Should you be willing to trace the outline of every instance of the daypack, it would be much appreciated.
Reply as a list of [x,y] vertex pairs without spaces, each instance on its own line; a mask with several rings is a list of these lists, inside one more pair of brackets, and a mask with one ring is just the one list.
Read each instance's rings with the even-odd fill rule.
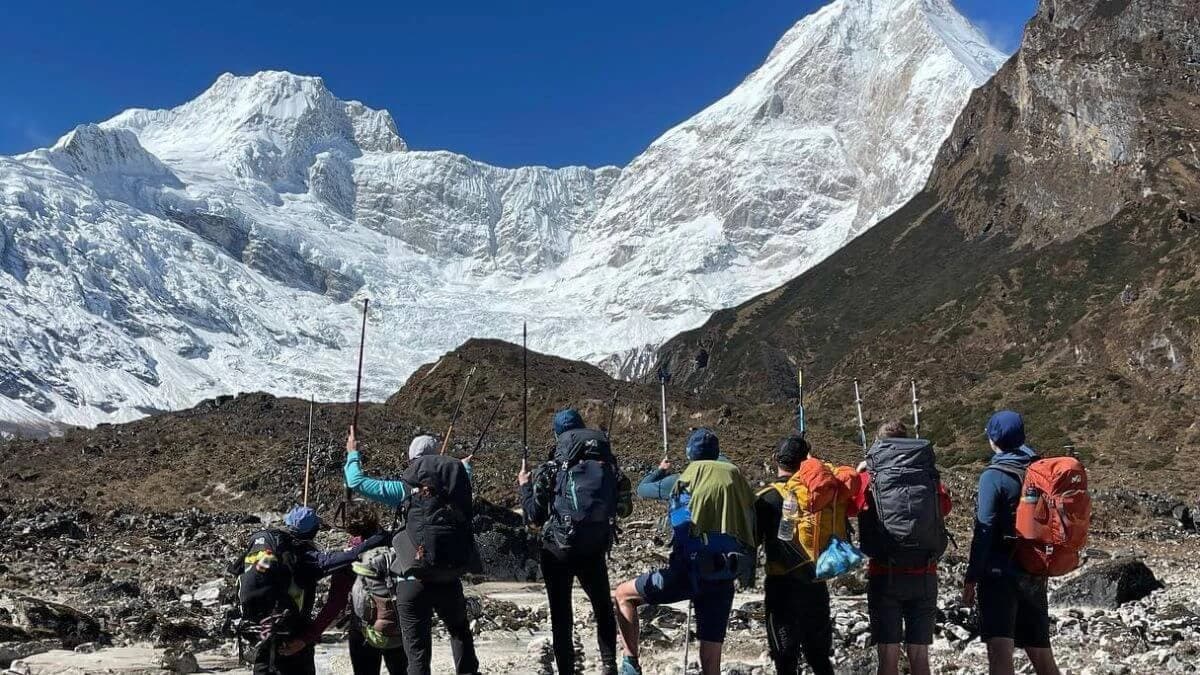
[[847,513],[860,486],[860,477],[851,467],[836,467],[811,457],[802,462],[800,468],[784,483],[773,483],[771,487],[786,501],[790,494],[796,498],[799,508],[799,516],[795,522],[795,531],[792,541],[793,547],[804,553],[807,560],[784,569],[788,563],[784,561],[768,561],[767,570],[770,575],[786,574],[805,564],[815,563],[835,537],[844,542],[849,540],[847,529]]
[[988,467],[1015,476],[1021,483],[1021,494],[1016,509],[1014,558],[1023,570],[1035,576],[1061,576],[1078,568],[1080,551],[1086,546],[1091,513],[1091,501],[1088,491],[1086,470],[1078,460],[1072,457],[1057,457],[1035,460],[1023,472],[1019,467],[999,464]]
[[866,459],[869,482],[868,508],[859,515],[861,549],[868,556],[897,567],[917,567],[929,565],[940,559],[948,544],[949,536],[944,523],[939,492],[940,475],[936,468],[934,446],[926,439],[889,438],[878,440],[868,451]]
[[543,528],[543,540],[548,548],[562,554],[591,555],[606,554],[613,544],[618,513],[619,473],[606,433],[590,429],[574,429],[559,435],[553,463],[546,468],[554,472],[551,478],[550,516]]
[[366,642],[377,649],[388,650],[402,647],[401,633],[398,622],[398,614],[394,599],[395,577],[389,573],[395,554],[389,547],[378,547],[364,552],[352,566],[355,578],[351,591],[351,606],[356,621]]
[[673,554],[683,557],[693,578],[699,581],[728,581],[738,579],[747,584],[752,583],[756,561],[754,550],[754,494],[734,464],[715,460],[692,461],[677,480],[670,501],[669,518],[673,533]]
[[459,460],[445,455],[426,455],[414,459],[401,478],[413,492],[400,510],[400,528],[392,540],[395,553],[392,570],[396,575],[434,581],[446,581],[460,578],[465,573],[477,573],[482,570],[473,532],[473,495],[469,473]]
[[248,549],[244,555],[238,580],[238,593],[241,618],[244,623],[260,626],[267,622],[282,632],[289,628],[304,611],[307,599],[304,590],[296,584],[295,574],[302,544],[289,531],[278,529],[269,529],[252,534]]

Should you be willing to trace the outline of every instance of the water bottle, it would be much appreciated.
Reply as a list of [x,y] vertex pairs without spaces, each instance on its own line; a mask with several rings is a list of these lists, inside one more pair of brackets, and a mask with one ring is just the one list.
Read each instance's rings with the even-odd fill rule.
[[795,525],[798,518],[799,504],[794,494],[789,493],[783,504],[781,517],[777,535],[779,540],[790,542],[794,539]]

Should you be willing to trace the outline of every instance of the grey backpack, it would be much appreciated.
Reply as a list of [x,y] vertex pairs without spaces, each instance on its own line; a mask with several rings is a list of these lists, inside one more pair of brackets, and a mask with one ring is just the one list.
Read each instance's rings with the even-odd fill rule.
[[940,474],[936,469],[934,447],[928,440],[903,438],[878,439],[866,454],[867,469],[870,476],[869,507],[860,515],[861,549],[867,556],[901,567],[920,567],[940,560],[948,544],[948,534],[944,524],[939,495]]

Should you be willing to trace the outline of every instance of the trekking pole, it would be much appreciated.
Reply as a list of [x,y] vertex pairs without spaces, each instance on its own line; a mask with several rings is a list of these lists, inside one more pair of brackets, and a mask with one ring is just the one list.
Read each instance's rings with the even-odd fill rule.
[[858,422],[860,433],[860,440],[862,448],[864,452],[868,449],[862,406],[862,401],[860,393],[859,380],[855,377],[854,382],[855,405],[856,404]]
[[441,448],[439,454],[446,454],[462,405],[469,390],[469,384],[476,371],[476,366],[473,365],[466,377],[463,388],[452,415],[449,427],[448,428]]
[[529,453],[528,436],[528,427],[527,423],[528,415],[528,390],[527,371],[528,360],[527,337],[527,322],[523,322],[523,372],[522,383],[523,387],[522,392],[522,437],[523,451],[521,471],[526,472]]
[[690,641],[690,633],[692,620],[693,604],[691,600],[689,600],[685,625],[683,635],[684,640],[683,663],[683,673],[686,675],[689,657]]
[[615,413],[618,401],[619,390],[614,390],[611,401],[608,419],[608,423],[605,432],[610,441],[611,441],[614,422],[615,420]]
[[476,443],[469,456],[473,456],[480,449],[485,438],[490,429],[505,398],[505,394],[503,392],[497,401]]
[[310,395],[310,406],[308,420],[308,429],[306,449],[306,460],[303,491],[303,506],[307,506],[308,501],[311,471],[313,418],[315,402],[315,396]]
[[915,438],[920,439],[920,405],[918,395],[917,383],[915,379],[911,381],[912,399],[912,403],[915,437]]
[[660,382],[661,398],[661,411],[663,446],[663,462],[667,461],[669,455],[667,423],[666,390],[666,386],[671,377],[666,365],[663,365],[658,372],[658,377]]
[[[369,304],[369,298],[364,298],[362,322],[360,337],[360,345],[357,372],[355,397],[351,427],[351,430],[357,440],[357,424],[360,408],[361,385],[365,345],[365,334]],[[341,526],[345,526],[347,517],[347,508],[353,497],[352,489],[346,483],[343,494],[343,499],[336,510],[334,520],[336,526],[340,519]]]
[[804,405],[804,385],[802,368],[799,368],[797,376],[799,398],[799,402],[797,410],[797,425],[798,431],[801,437],[806,436],[806,421]]

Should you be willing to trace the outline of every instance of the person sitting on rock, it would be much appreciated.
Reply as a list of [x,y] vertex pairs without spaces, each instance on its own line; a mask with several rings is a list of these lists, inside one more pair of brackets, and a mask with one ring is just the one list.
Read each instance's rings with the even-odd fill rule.
[[1051,647],[1047,578],[1033,576],[1023,571],[1014,559],[1013,541],[1008,537],[1015,531],[1016,512],[1022,489],[1022,482],[1018,477],[1039,457],[1027,444],[1023,419],[1017,412],[1001,411],[992,416],[985,429],[994,455],[979,479],[976,516],[968,566],[964,580],[962,600],[968,607],[978,602],[980,635],[987,645],[990,675],[1011,675],[1014,671],[1014,647],[1023,648],[1038,675],[1058,675],[1059,671]]
[[[752,581],[755,564],[754,492],[734,464],[722,460],[717,435],[708,429],[696,429],[687,440],[686,453],[690,461],[685,471],[676,476],[669,475],[670,465],[665,461],[661,464],[655,481],[641,483],[639,496],[656,495],[670,503],[670,518],[673,532],[672,549],[667,567],[647,573],[619,585],[615,593],[619,612],[618,623],[624,650],[621,675],[640,675],[638,607],[643,604],[660,605],[689,600],[694,604],[701,668],[704,675],[716,675],[720,672],[721,654],[733,601],[736,580]],[[670,480],[670,494],[662,495],[663,482]]]
[[582,416],[574,408],[558,411],[553,420],[553,431],[557,442],[554,457],[531,472],[524,470],[518,474],[519,494],[527,523],[541,528],[540,566],[549,603],[555,661],[560,674],[574,674],[576,659],[573,639],[572,586],[576,577],[592,605],[603,675],[616,675],[616,621],[611,600],[606,557],[613,545],[617,517],[629,516],[629,483],[623,479],[606,433],[586,428]]

